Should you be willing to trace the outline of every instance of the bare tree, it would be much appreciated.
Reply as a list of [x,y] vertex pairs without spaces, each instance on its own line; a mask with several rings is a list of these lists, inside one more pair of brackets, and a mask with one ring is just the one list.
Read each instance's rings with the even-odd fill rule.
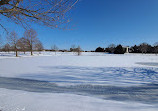
[[115,44],[110,44],[108,47],[109,51],[112,53],[114,53],[116,46]]
[[8,43],[4,45],[3,49],[4,51],[9,53],[10,49],[10,45]]
[[17,45],[20,49],[20,50],[24,52],[25,55],[26,50],[30,49],[29,48],[28,44],[27,43],[27,39],[23,37],[19,39]]
[[71,52],[75,52],[76,46],[73,44],[70,49]]
[[71,52],[74,52],[74,54],[81,55],[81,50],[80,46],[76,47],[76,45],[72,45],[70,49]]
[[37,38],[37,32],[35,30],[31,29],[27,30],[26,30],[24,34],[24,38],[27,40],[27,44],[29,47],[29,49],[31,53],[32,56],[33,54],[33,48],[38,39]]
[[7,38],[9,42],[13,47],[14,50],[16,54],[16,58],[18,55],[18,48],[17,50],[18,37],[17,33],[14,31],[12,32],[11,32],[9,36]]
[[51,51],[55,51],[55,55],[56,55],[56,51],[60,50],[59,49],[56,45],[52,45],[51,49],[53,50]]
[[140,44],[139,48],[142,53],[147,53],[148,49],[148,45],[149,46],[147,43],[143,43],[141,44]]
[[44,50],[43,49],[43,45],[41,41],[39,40],[38,40],[35,45],[36,50],[39,51],[40,54],[40,51]]
[[81,54],[81,49],[79,45],[76,49],[77,55],[80,56]]
[[154,51],[156,54],[157,56],[158,52],[158,42],[157,42],[155,43],[154,44]]
[[[62,24],[66,24],[70,21],[67,13],[78,1],[79,0],[0,0],[0,16],[3,16],[10,20],[14,21],[17,24],[19,24],[26,28],[29,22],[33,22],[53,28],[63,28],[66,26]],[[6,29],[2,23],[3,23],[2,19],[0,19],[0,25],[3,29],[7,30]]]

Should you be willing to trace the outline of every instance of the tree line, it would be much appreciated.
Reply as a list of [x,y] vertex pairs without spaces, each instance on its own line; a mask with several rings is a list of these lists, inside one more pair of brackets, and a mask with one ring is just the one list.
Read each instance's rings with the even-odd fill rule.
[[26,50],[27,51],[30,51],[31,55],[33,55],[33,51],[39,51],[39,52],[43,50],[43,46],[42,42],[38,39],[37,34],[37,32],[33,29],[28,29],[30,30],[26,30],[23,35],[23,37],[19,38],[18,34],[14,31],[12,31],[12,32],[8,34],[6,38],[7,42],[6,44],[2,45],[2,40],[0,40],[1,45],[0,50],[1,51],[9,52],[10,51],[15,51],[16,57],[18,56],[18,51],[23,51],[25,55]]
[[51,51],[55,52],[55,56],[56,54],[56,52],[74,52],[72,53],[79,55],[77,56],[81,55],[81,51],[82,53],[83,51],[79,45],[78,46],[74,45],[71,45],[70,49],[69,50],[63,49],[65,50],[60,50],[56,45],[52,45],[50,50],[45,50],[47,51]]
[[[128,53],[143,53],[144,54],[149,53],[153,53],[158,54],[158,42],[157,42],[152,45],[149,44],[144,42],[145,43],[138,44],[140,45],[136,45],[129,47],[128,51],[130,52]],[[124,54],[126,51],[127,50],[125,46],[124,48],[120,43],[119,45],[111,44],[107,47],[105,48],[100,47],[96,48],[95,52],[106,52],[116,54]]]

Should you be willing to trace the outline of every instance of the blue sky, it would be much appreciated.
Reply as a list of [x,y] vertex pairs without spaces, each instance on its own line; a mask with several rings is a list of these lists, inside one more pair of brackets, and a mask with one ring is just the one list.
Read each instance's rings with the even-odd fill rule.
[[[83,50],[95,50],[95,48],[99,46],[103,47],[107,47],[111,43],[117,44],[128,45],[130,46],[135,44],[139,44],[143,42],[148,42],[146,43],[152,44],[158,40],[158,0],[80,0],[70,13],[71,15],[71,26],[72,30],[68,30],[52,29],[34,24],[31,26],[38,32],[38,36],[43,43],[45,48],[50,48],[52,44],[56,44],[60,49],[69,49],[71,45],[75,44],[76,45],[80,45]],[[22,27],[13,25],[9,23],[5,23],[10,30],[14,29],[18,31],[19,36],[22,36],[24,29]]]

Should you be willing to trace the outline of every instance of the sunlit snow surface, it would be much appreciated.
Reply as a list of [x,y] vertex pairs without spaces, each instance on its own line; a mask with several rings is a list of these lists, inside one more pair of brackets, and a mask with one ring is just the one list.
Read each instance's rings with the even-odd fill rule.
[[101,53],[84,53],[83,52],[81,56],[77,56],[73,53],[57,53],[57,54],[50,52],[44,52],[41,54],[36,53],[34,57],[30,57],[28,52],[26,55],[20,54],[20,57],[17,58],[13,57],[13,53],[1,53],[0,60],[0,110],[5,111],[97,111],[117,111],[124,111],[128,110],[133,111],[158,111],[158,56],[151,54],[152,55],[133,54],[117,55]]

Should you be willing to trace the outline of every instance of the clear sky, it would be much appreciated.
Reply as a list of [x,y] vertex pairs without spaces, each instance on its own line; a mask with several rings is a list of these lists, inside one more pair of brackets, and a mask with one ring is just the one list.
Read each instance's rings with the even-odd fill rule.
[[[52,44],[56,44],[60,49],[69,49],[71,45],[75,44],[76,45],[80,45],[83,50],[95,50],[95,48],[99,46],[103,47],[107,47],[111,43],[117,44],[128,45],[130,46],[135,44],[139,44],[143,42],[148,42],[146,43],[152,44],[158,40],[158,0],[80,0],[73,10],[71,12],[71,26],[72,30],[68,30],[52,29],[45,27],[33,24],[33,28],[38,32],[38,36],[43,43],[45,48],[50,48]],[[19,36],[23,36],[22,35],[24,31],[21,26],[17,27],[9,23],[6,23],[10,29],[18,30]]]

